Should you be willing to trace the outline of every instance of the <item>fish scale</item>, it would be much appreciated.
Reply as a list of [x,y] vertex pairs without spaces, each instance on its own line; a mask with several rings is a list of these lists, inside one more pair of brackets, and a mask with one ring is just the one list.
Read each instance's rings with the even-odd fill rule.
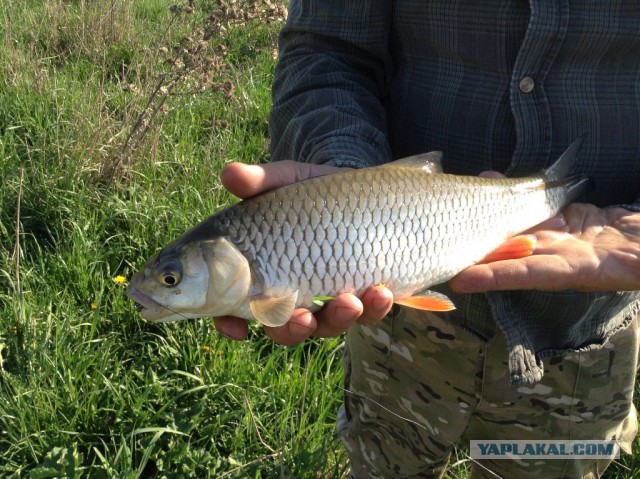
[[[447,175],[436,175],[411,168],[389,170],[372,168],[349,175],[333,175],[313,179],[291,188],[284,188],[255,199],[247,209],[242,202],[223,213],[228,219],[221,221],[229,224],[229,238],[249,260],[264,289],[268,291],[286,289],[299,290],[298,305],[310,306],[313,297],[351,291],[360,294],[372,284],[384,283],[400,294],[443,281],[459,270],[476,262],[513,232],[510,223],[530,210],[529,204],[543,204],[541,209],[525,227],[543,220],[557,210],[559,202],[542,190],[525,190],[515,197],[508,188],[520,179],[489,180],[472,177],[454,177]],[[271,223],[264,228],[250,229],[252,223],[266,217],[269,210],[285,224]],[[325,210],[330,214],[331,221],[319,232],[320,224],[312,225],[311,214],[321,217]],[[348,266],[349,257],[337,247],[345,242],[349,245],[353,255],[361,260]],[[334,257],[338,269],[345,272],[341,275],[329,274],[329,260]],[[475,204],[485,204],[482,227]],[[391,212],[389,223],[383,222],[380,212],[385,209]],[[406,265],[405,277],[400,277],[398,264]],[[473,238],[489,236],[493,239],[483,243]],[[374,195],[366,186],[373,183],[378,186]],[[275,248],[267,248],[269,238],[274,238]],[[457,188],[447,188],[455,178]],[[284,250],[288,253],[285,258],[276,253]],[[283,215],[279,210],[290,204]],[[453,260],[448,255],[457,255],[459,260]],[[290,234],[278,236],[280,230]],[[468,194],[463,198],[460,194],[461,190]],[[550,197],[541,202],[539,197]]]
[[[479,261],[508,238],[547,219],[582,192],[587,179],[567,176],[580,144],[576,141],[554,165],[538,175],[520,179],[495,179],[442,174],[438,152],[417,156],[380,166],[314,178],[265,193],[234,205],[210,217],[183,235],[157,255],[131,281],[127,292],[142,308],[141,316],[158,321],[213,315],[234,315],[276,326],[286,322],[296,306],[311,307],[315,298],[349,292],[360,295],[371,285],[384,284],[391,290],[397,303],[428,309],[433,305],[449,307],[450,301],[431,292],[414,294],[432,285],[446,281],[465,268]],[[507,253],[513,255],[531,254],[525,250]]]

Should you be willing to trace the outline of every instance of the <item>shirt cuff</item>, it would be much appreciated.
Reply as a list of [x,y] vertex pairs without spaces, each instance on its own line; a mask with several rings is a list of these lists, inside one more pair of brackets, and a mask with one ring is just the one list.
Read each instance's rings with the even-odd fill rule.
[[608,208],[612,208],[617,207],[626,209],[633,212],[640,212],[640,196],[636,201],[630,204],[620,204],[608,206]]

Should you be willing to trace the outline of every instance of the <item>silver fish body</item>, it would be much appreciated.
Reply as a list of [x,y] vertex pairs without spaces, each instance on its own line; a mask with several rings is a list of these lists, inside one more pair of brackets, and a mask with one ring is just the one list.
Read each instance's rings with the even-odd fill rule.
[[[416,156],[380,166],[314,178],[266,193],[234,205],[210,217],[178,239],[155,258],[132,279],[128,294],[146,309],[149,319],[163,320],[207,316],[231,315],[258,320],[267,325],[283,325],[296,307],[313,307],[314,298],[350,292],[360,295],[371,285],[384,284],[398,299],[407,298],[435,284],[445,282],[462,270],[478,262],[507,239],[551,217],[583,190],[584,178],[564,178],[579,146],[575,144],[552,167],[538,175],[521,179],[496,179],[442,174],[437,153]],[[151,287],[155,277],[162,277],[168,263],[178,273],[177,284],[162,284],[162,288]],[[197,277],[209,283],[189,288],[183,284],[195,257],[200,265]],[[215,286],[222,276],[235,278],[230,286]],[[230,264],[223,267],[218,264],[220,257]],[[221,309],[219,302],[230,303]]]

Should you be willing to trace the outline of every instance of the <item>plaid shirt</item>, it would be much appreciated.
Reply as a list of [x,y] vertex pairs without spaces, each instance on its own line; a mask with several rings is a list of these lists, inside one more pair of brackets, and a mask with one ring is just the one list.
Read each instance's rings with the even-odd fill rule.
[[[587,134],[575,171],[592,177],[596,187],[581,200],[601,206],[621,205],[640,212],[640,4],[635,0],[588,1],[584,0],[477,1],[473,0],[384,1],[292,0],[288,21],[280,36],[280,56],[273,87],[274,103],[270,118],[273,160],[288,159],[362,168],[430,150],[443,150],[445,172],[474,175],[484,170],[497,170],[515,176],[532,173],[553,162],[577,137]],[[542,378],[542,358],[568,351],[599,347],[612,334],[627,325],[639,311],[638,293],[598,293],[515,291],[451,297],[459,308],[450,319],[486,339],[498,325],[504,333],[510,350],[510,365],[513,383],[529,383]]]

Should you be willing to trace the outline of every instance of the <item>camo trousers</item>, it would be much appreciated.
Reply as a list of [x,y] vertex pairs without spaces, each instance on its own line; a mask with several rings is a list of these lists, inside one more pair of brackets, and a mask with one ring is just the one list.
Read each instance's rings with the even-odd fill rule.
[[[636,411],[632,403],[638,356],[638,321],[613,335],[602,348],[586,352],[574,352],[544,360],[544,377],[540,382],[526,386],[510,386],[504,335],[498,333],[487,343],[434,315],[402,308],[400,313],[375,326],[353,326],[347,337],[345,402],[339,415],[338,428],[351,462],[353,479],[438,478],[443,476],[455,443],[463,448],[472,440],[616,440],[628,453],[637,431]],[[531,460],[482,460],[473,462],[471,478],[598,478],[610,463],[608,459],[556,460],[535,458]]]

